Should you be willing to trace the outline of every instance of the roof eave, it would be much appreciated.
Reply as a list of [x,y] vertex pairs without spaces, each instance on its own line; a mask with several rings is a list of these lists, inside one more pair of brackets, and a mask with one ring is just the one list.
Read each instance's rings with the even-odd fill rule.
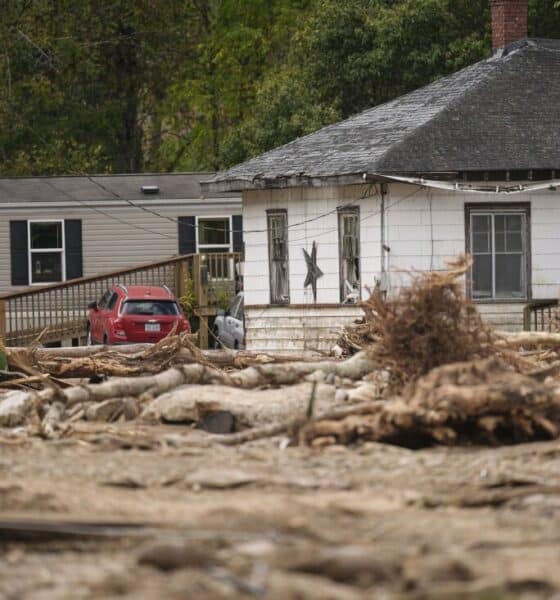
[[258,176],[252,179],[235,178],[216,181],[201,182],[203,193],[243,192],[241,191],[272,189],[283,189],[297,187],[312,187],[316,188],[349,185],[357,185],[369,182],[372,180],[371,176],[364,172],[354,173],[328,175],[295,175],[275,177],[266,177]]

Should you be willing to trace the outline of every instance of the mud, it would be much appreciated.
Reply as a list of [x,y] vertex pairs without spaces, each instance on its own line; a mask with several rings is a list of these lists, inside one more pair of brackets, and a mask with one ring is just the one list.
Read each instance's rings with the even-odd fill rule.
[[370,442],[354,448],[336,446],[320,449],[288,446],[278,437],[233,448],[207,444],[207,433],[179,426],[102,425],[83,422],[61,440],[48,441],[0,429],[0,598],[334,598],[559,598],[560,589],[560,441],[495,448],[437,448],[414,451]]

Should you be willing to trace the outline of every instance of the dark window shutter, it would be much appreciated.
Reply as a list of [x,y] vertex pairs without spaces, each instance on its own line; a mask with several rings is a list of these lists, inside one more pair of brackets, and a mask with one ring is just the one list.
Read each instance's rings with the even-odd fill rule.
[[10,236],[11,258],[11,282],[13,286],[29,285],[28,258],[28,225],[26,220],[21,221],[10,221]]
[[196,234],[195,230],[196,224],[196,220],[194,216],[188,216],[184,217],[179,217],[178,221],[179,255],[193,254],[196,253]]
[[233,240],[233,252],[241,252],[243,245],[243,235],[242,231],[243,227],[243,219],[241,215],[233,215],[232,218]]
[[81,220],[65,220],[64,224],[65,230],[65,244],[66,266],[66,279],[68,280],[83,277],[82,240],[82,225]]

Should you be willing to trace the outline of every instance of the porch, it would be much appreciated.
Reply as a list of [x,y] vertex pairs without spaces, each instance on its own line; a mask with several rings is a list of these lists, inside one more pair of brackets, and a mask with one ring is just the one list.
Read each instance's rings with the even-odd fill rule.
[[236,293],[236,283],[240,253],[227,253],[190,254],[159,261],[141,264],[125,270],[118,270],[50,285],[30,288],[0,296],[0,339],[6,346],[23,346],[29,344],[42,333],[41,342],[48,344],[74,340],[83,340],[86,335],[87,306],[90,301],[99,299],[106,290],[118,283],[126,285],[167,285],[186,309],[187,315],[199,320],[200,347],[207,348],[209,341],[209,320],[216,315],[219,308],[228,304]]

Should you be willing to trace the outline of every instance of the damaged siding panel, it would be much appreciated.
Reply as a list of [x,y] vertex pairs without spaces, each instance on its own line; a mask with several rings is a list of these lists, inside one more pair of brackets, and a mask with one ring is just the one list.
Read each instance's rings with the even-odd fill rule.
[[336,342],[344,326],[350,324],[362,315],[362,311],[358,307],[352,306],[339,307],[335,305],[331,307],[308,307],[292,306],[263,308],[259,307],[245,307],[246,343],[249,350],[287,351],[300,352],[307,350],[318,350],[328,352]]

